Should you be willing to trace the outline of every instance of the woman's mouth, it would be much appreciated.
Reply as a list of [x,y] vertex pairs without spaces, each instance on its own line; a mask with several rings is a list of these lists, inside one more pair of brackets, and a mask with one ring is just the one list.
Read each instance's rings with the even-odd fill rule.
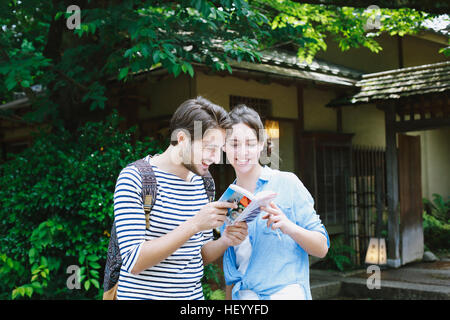
[[236,164],[239,166],[245,166],[249,164],[251,162],[247,159],[248,160],[240,160],[236,159]]

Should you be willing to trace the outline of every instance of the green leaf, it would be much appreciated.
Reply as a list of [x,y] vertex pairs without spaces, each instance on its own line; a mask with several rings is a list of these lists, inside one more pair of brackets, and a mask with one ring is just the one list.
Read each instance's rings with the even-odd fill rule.
[[25,293],[30,299],[32,296],[33,292],[33,288],[29,286],[25,288]]
[[14,80],[9,77],[8,77],[5,82],[6,86],[8,91],[10,91],[17,85],[17,81]]
[[53,19],[57,20],[65,14],[65,12],[58,12],[55,14],[55,18]]
[[99,257],[95,255],[89,255],[88,257],[87,255],[87,260],[90,261],[98,261],[99,259]]
[[154,64],[158,63],[160,60],[161,55],[160,57],[161,52],[157,50],[156,49],[153,53],[153,60]]
[[124,78],[128,75],[129,69],[128,67],[124,67],[126,68],[122,68],[119,73],[118,80],[122,80]]
[[99,289],[100,285],[99,287],[99,282],[95,279],[90,279],[90,283],[91,281],[93,285],[98,289]]
[[94,269],[100,269],[101,267],[101,265],[96,262],[90,262],[89,265],[91,267]]
[[18,288],[17,288],[13,290],[11,296],[12,300],[16,299],[16,298],[19,294],[19,292]]
[[172,72],[176,78],[180,73],[181,71],[181,67],[180,65],[175,63],[175,64],[172,65]]
[[90,270],[89,274],[90,273],[94,278],[99,278],[99,272],[96,270]]
[[90,287],[90,280],[86,280],[84,283],[84,287],[86,291],[88,291]]
[[48,265],[48,261],[46,257],[42,256],[40,262],[43,267],[49,266]]
[[186,73],[186,71],[187,71],[192,79],[194,76],[194,70],[191,64],[187,62],[184,62],[182,67],[184,67],[184,68],[183,72]]

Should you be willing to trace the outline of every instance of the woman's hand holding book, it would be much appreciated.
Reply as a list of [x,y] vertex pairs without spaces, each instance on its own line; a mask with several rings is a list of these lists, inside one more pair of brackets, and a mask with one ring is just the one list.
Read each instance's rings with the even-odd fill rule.
[[232,225],[226,226],[226,227],[221,237],[225,243],[229,246],[234,246],[238,245],[243,241],[244,241],[248,234],[248,230],[247,223],[243,221],[241,221]]

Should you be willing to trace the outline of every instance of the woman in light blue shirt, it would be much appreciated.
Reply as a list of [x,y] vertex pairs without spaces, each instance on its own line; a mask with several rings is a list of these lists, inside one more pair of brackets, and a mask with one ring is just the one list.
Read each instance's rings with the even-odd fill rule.
[[255,193],[265,190],[275,191],[278,195],[268,207],[263,207],[264,212],[248,224],[248,236],[240,245],[228,248],[223,257],[224,271],[227,288],[227,299],[311,299],[309,280],[309,254],[322,258],[326,255],[329,247],[329,238],[327,232],[315,211],[313,198],[296,175],[290,172],[284,172],[260,165],[259,160],[266,141],[262,122],[257,112],[243,105],[238,105],[229,114],[234,126],[228,133],[224,150],[228,160],[235,170],[236,176],[235,184]]

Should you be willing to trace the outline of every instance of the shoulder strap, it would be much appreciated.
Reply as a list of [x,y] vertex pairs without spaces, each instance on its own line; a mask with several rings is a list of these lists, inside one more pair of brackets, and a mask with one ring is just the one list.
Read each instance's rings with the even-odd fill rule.
[[211,175],[210,172],[207,172],[207,174],[203,176],[202,177],[209,202],[213,202],[215,199],[215,185],[214,180]]
[[[211,175],[209,171],[206,175],[202,176],[203,182],[204,182],[205,190],[207,194],[209,202],[211,202],[215,201],[215,185],[214,180]],[[216,240],[221,237],[220,236],[220,232],[219,228],[215,228],[217,229],[213,229],[213,239]]]
[[142,182],[142,196],[144,207],[146,222],[146,228],[149,229],[150,212],[156,200],[157,190],[157,183],[155,175],[151,165],[146,161],[144,159],[140,159],[130,164],[130,166],[133,165],[137,168],[141,176]]

